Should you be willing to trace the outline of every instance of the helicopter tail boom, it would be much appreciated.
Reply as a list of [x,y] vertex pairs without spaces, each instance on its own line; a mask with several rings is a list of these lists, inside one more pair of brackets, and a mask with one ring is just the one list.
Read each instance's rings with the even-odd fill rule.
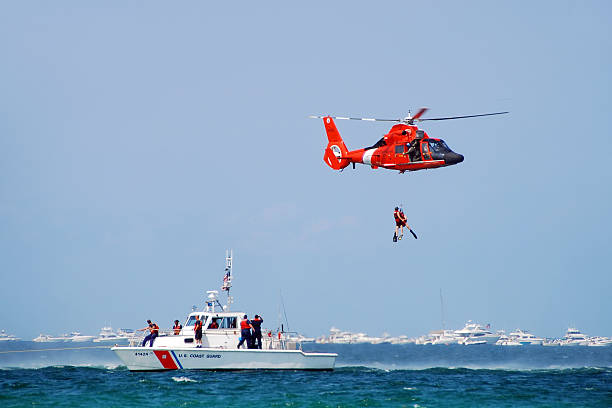
[[348,152],[348,150],[342,138],[339,133],[333,120],[331,117],[324,117],[323,120],[328,139],[328,143],[324,155],[324,159],[325,163],[335,170],[340,170],[346,167],[350,164],[350,160],[344,158]]

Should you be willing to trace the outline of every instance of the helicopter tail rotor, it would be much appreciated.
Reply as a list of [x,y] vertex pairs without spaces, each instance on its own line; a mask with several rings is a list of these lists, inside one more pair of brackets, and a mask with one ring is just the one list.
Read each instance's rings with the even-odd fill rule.
[[328,143],[324,155],[324,162],[330,166],[333,170],[340,170],[348,166],[351,162],[346,157],[348,150],[344,142],[331,117],[324,117],[323,119],[328,139]]

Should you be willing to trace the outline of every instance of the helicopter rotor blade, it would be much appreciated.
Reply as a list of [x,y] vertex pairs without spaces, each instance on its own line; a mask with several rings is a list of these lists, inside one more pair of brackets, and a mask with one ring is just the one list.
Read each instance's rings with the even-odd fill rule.
[[[394,122],[401,122],[401,119],[389,119],[369,118],[365,118],[347,117],[333,116],[328,116],[330,117],[334,119],[341,120],[352,120],[371,121],[375,121]],[[310,115],[309,118],[321,119],[327,117],[329,117],[327,116],[322,116]]]
[[418,119],[429,109],[427,108],[422,108],[410,119],[414,120]]
[[510,113],[507,111],[503,112],[499,112],[482,114],[460,116],[450,117],[432,118],[418,119],[419,122],[424,121],[448,120],[466,118],[489,116],[505,114]]
[[[401,119],[392,119],[370,118],[347,117],[337,116],[329,116],[330,117],[334,119],[341,120],[353,120],[368,121],[389,122],[393,122],[409,124],[414,124],[414,122],[433,121],[448,120],[466,118],[480,117],[498,115],[510,113],[508,111],[491,113],[459,116],[449,117],[429,118],[425,118],[421,119],[421,116],[427,112],[429,108],[421,108],[413,117],[409,117]],[[313,118],[320,119],[324,118],[328,116],[324,116],[310,115],[309,118]]]

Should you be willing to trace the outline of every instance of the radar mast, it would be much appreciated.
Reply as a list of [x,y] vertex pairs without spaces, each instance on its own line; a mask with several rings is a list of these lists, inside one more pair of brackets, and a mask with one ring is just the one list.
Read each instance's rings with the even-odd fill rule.
[[233,297],[230,296],[230,291],[232,284],[232,269],[233,251],[234,250],[230,249],[226,251],[226,259],[225,274],[223,280],[223,284],[221,288],[222,290],[227,292],[227,305],[224,307],[225,311],[229,311],[231,303],[233,303]]

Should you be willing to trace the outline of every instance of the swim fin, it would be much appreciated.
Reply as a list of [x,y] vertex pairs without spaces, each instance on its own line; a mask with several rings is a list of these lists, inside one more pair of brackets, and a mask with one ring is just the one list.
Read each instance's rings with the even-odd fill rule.
[[393,237],[393,242],[397,242],[397,236],[395,233]]
[[418,239],[416,234],[415,234],[413,230],[410,229],[411,234],[413,235],[415,239]]

